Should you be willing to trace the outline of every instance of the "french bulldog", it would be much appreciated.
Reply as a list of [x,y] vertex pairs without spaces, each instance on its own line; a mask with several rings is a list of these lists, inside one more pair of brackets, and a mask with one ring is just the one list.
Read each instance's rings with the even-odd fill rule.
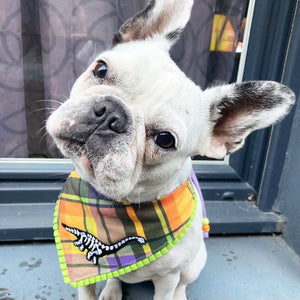
[[[101,53],[77,80],[72,88],[69,99],[53,112],[47,122],[47,129],[62,153],[73,161],[76,170],[82,179],[94,185],[105,195],[109,197],[141,204],[146,200],[158,198],[171,192],[188,179],[192,167],[191,156],[200,155],[220,159],[242,147],[246,138],[252,131],[269,126],[281,120],[290,110],[294,102],[294,94],[289,88],[279,83],[268,81],[255,81],[217,86],[203,90],[189,79],[185,75],[170,58],[169,50],[179,37],[189,19],[193,0],[151,0],[145,9],[124,23],[113,38],[112,49]],[[121,281],[131,283],[152,280],[155,288],[154,300],[186,299],[185,287],[196,280],[205,264],[207,255],[201,228],[202,206],[198,205],[195,219],[183,239],[173,248],[160,258],[141,268],[116,278],[108,279],[99,299],[122,299]],[[95,283],[78,289],[79,299],[96,299]]]

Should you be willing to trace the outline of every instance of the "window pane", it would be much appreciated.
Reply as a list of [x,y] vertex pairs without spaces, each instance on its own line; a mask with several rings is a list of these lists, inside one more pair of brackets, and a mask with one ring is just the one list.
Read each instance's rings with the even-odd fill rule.
[[[111,38],[123,22],[145,6],[147,0],[135,0],[117,1],[113,0],[97,1],[45,0],[41,1],[15,0],[0,0],[0,7],[0,157],[37,158],[55,158],[61,156],[51,140],[46,134],[45,125],[46,119],[52,111],[67,99],[71,87],[75,80],[85,69],[96,54],[110,47]],[[212,84],[234,81],[239,59],[235,49],[242,40],[243,24],[248,2],[247,0],[222,0],[208,1],[195,1],[190,22],[180,40],[172,50],[171,55],[185,73],[204,89]]]

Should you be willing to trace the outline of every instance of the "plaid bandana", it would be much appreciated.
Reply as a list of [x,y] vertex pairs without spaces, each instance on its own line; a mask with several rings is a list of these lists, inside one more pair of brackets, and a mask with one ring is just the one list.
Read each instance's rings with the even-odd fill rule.
[[[173,192],[163,198],[137,204],[110,199],[101,194],[91,185],[81,179],[74,170],[68,178],[64,188],[57,202],[54,218],[54,234],[60,263],[65,282],[77,287],[119,276],[137,269],[160,257],[177,244],[188,230],[194,218],[198,200],[200,195],[205,218],[205,209],[198,183],[193,172],[190,178]],[[204,232],[204,237],[209,233]]]

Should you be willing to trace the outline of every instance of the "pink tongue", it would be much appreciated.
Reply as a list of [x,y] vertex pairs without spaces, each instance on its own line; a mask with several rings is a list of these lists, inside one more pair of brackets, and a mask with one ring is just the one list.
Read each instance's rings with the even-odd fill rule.
[[89,174],[93,174],[93,167],[91,162],[86,156],[82,156],[80,159],[80,161],[82,165],[83,168],[88,171]]

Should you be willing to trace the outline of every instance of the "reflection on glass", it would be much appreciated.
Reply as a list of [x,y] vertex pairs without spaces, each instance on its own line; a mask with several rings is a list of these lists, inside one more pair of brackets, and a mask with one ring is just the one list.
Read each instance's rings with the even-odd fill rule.
[[[110,47],[111,37],[126,19],[145,6],[147,0],[105,1],[71,1],[50,0],[36,1],[0,0],[0,157],[37,158],[53,158],[61,156],[48,136],[45,129],[45,122],[50,113],[66,99],[75,80],[86,68],[96,54]],[[247,0],[229,0],[206,1],[195,1],[191,19],[181,39],[172,50],[172,57],[188,76],[203,88],[220,83],[235,81],[239,56],[235,51],[242,48],[243,25],[248,4]]]

